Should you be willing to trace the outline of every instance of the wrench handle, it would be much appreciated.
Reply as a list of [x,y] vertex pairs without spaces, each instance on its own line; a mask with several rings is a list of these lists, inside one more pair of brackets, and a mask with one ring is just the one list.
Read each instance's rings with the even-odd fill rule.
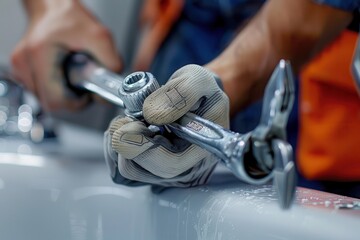
[[238,141],[241,135],[230,131],[223,128],[223,127],[192,113],[188,113],[175,122],[166,126],[174,133],[178,136],[205,149],[214,154],[223,160],[227,161],[231,158],[234,146],[232,145],[237,141]]

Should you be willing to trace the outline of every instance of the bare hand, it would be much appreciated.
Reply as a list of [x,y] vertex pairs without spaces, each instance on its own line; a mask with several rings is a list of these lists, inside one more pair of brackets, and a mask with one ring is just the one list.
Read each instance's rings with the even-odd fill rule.
[[39,11],[34,15],[30,15],[29,24],[27,32],[15,49],[12,56],[12,61],[14,73],[19,81],[29,90],[35,93],[46,110],[56,110],[64,108],[69,109],[77,109],[84,104],[85,99],[80,100],[67,99],[63,85],[62,71],[59,67],[62,57],[70,51],[87,51],[100,61],[106,67],[114,71],[120,71],[123,66],[118,56],[110,33],[86,8],[76,1],[70,1],[65,3],[62,1],[57,1],[60,4],[55,4],[55,1],[45,3],[44,11]]

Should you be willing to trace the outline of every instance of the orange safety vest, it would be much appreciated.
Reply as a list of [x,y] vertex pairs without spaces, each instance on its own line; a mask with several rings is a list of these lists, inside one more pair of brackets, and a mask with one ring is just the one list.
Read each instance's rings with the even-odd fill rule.
[[300,76],[301,80],[300,97],[300,110],[299,144],[297,152],[299,170],[307,179],[314,180],[353,181],[360,181],[360,98],[356,90],[354,81],[351,70],[352,59],[356,44],[358,34],[350,31],[344,31],[339,37],[305,67]]

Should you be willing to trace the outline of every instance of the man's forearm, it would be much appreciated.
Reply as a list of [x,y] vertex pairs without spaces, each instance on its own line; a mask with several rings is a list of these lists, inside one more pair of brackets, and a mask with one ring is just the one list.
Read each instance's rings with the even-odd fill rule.
[[264,88],[271,73],[278,62],[282,58],[290,60],[295,70],[298,71],[302,65],[318,52],[328,43],[335,38],[338,33],[348,25],[352,18],[353,14],[322,5],[315,4],[310,0],[269,0],[261,10],[241,33],[237,36],[227,49],[217,58],[207,66],[219,75],[223,81],[225,91],[231,99],[231,110],[233,113],[242,109],[262,96]]
[[254,94],[255,87],[258,80],[264,75],[265,75],[262,69],[269,68],[271,59],[270,57],[271,43],[268,41],[264,41],[264,38],[268,38],[269,35],[268,30],[263,27],[260,20],[260,16],[256,16],[242,32],[237,36],[226,50],[222,54],[206,66],[219,75],[222,80],[226,94],[230,97],[230,109],[232,114],[233,114],[242,109],[251,103],[251,98]]

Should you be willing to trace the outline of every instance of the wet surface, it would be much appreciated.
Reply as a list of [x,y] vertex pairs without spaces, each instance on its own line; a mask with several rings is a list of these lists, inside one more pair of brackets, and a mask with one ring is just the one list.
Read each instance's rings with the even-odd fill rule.
[[[360,223],[360,210],[339,208],[338,204],[349,204],[359,200],[298,187],[296,201],[290,210],[284,211],[279,208],[276,194],[270,185],[252,186],[239,182],[230,172],[223,168],[218,168],[209,185],[185,189],[169,189],[156,193],[149,187],[128,188],[112,183],[109,176],[103,159],[101,134],[91,134],[72,129],[63,129],[63,137],[57,141],[35,144],[23,140],[7,138],[0,138],[0,239],[158,239],[290,239],[358,239],[358,227]],[[67,141],[81,136],[82,141]]]

